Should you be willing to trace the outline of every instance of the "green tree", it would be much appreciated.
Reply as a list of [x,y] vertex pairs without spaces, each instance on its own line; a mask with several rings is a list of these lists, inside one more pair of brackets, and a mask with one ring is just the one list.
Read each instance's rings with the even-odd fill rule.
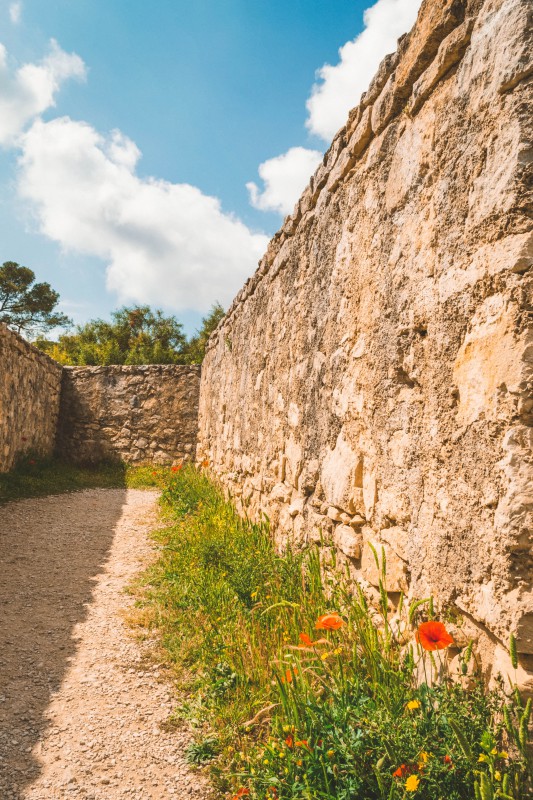
[[65,315],[55,310],[59,300],[59,294],[51,288],[50,284],[45,282],[35,284],[35,273],[30,269],[8,260],[0,268],[0,321],[20,333],[24,332],[30,337],[44,333],[56,327],[66,327],[71,325],[71,320]]
[[212,307],[207,316],[202,319],[201,327],[193,337],[189,341],[187,348],[187,363],[196,364],[201,364],[204,358],[208,340],[213,331],[214,331],[225,314],[223,307],[217,302]]
[[165,316],[161,310],[153,310],[146,306],[122,307],[111,314],[113,320],[109,322],[100,319],[92,320],[83,325],[77,326],[75,332],[60,336],[58,342],[51,342],[44,339],[37,340],[36,344],[58,362],[67,365],[157,364],[182,364],[187,363],[186,353],[187,339],[183,332],[181,323],[173,316]]

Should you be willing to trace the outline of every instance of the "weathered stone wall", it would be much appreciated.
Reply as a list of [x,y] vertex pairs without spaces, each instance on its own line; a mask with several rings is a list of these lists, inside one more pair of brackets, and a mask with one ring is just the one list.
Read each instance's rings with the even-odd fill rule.
[[14,466],[18,458],[25,453],[34,453],[41,456],[51,455],[54,448],[61,382],[61,367],[51,359],[0,322],[0,472],[6,472]]
[[72,462],[93,463],[107,459],[121,459],[128,463],[148,463],[163,464],[193,459],[196,445],[200,366],[144,365],[140,366],[64,367],[57,445],[58,455]]
[[531,540],[533,500],[533,420],[532,243],[527,182],[531,169],[532,6],[529,0],[424,0],[415,29],[400,40],[397,53],[386,58],[357,109],[352,112],[297,205],[271,243],[254,277],[246,284],[212,338],[202,372],[198,460],[207,459],[229,491],[253,518],[266,513],[279,533],[301,542],[324,535],[335,544],[354,577],[372,589],[378,578],[370,544],[386,550],[390,596],[402,589],[419,598],[430,594],[460,611],[473,633],[491,646],[491,662],[507,669],[504,647],[510,630],[516,632],[522,666],[533,667],[533,617]]

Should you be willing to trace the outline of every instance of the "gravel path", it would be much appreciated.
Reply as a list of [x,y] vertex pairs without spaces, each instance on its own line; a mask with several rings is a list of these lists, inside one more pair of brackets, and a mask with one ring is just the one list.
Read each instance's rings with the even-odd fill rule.
[[154,554],[147,535],[156,522],[156,493],[136,490],[104,489],[16,502],[0,508],[0,800],[52,800],[70,798],[93,800],[192,798],[203,800],[209,796],[204,780],[188,768],[182,755],[188,743],[186,732],[165,732],[160,727],[173,707],[171,689],[163,671],[155,662],[156,650],[154,641],[137,642],[122,616],[134,602],[123,590]]

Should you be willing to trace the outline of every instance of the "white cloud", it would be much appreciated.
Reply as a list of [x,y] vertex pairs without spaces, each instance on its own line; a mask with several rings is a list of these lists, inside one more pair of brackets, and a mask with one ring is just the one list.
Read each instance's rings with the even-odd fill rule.
[[86,74],[85,66],[81,58],[75,54],[68,54],[61,49],[55,40],[51,40],[49,54],[38,64],[25,64],[13,73],[9,68],[6,48],[0,43],[0,145],[11,145],[27,124],[47,109],[55,105],[55,96],[64,81],[70,78],[84,79]]
[[22,2],[18,1],[12,3],[9,7],[9,14],[11,22],[16,25],[20,22],[22,9]]
[[63,117],[47,122],[38,119],[20,139],[22,153],[19,159],[18,193],[33,206],[40,231],[69,250],[97,256],[108,262],[107,288],[118,293],[121,302],[144,302],[178,310],[190,308],[205,312],[216,299],[227,305],[244,281],[253,271],[268,242],[267,237],[253,233],[239,220],[222,212],[219,201],[193,186],[137,177],[135,169],[141,153],[134,143],[118,131],[106,139],[88,124]]
[[300,147],[293,147],[283,154],[263,162],[258,169],[259,175],[265,185],[262,192],[254,182],[245,184],[249,192],[251,205],[260,210],[269,211],[277,211],[285,215],[293,211],[294,206],[322,158],[321,152]]
[[382,59],[388,52],[395,52],[398,38],[413,26],[422,0],[379,0],[376,4],[366,10],[364,14],[365,28],[360,35],[339,49],[340,62],[334,66],[326,64],[317,73],[320,82],[314,85],[311,95],[307,102],[308,115],[307,126],[311,132],[328,141],[346,121],[348,112],[358,104],[362,92],[366,90]]

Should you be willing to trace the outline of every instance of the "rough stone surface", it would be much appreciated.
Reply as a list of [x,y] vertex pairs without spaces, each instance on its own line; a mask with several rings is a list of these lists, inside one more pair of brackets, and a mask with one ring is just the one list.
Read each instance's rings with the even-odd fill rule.
[[4,325],[0,323],[0,472],[6,472],[12,468],[19,457],[27,453],[43,456],[51,455],[54,448],[61,384],[61,366]]
[[167,800],[189,798],[204,800],[210,795],[205,779],[186,765],[185,750],[191,739],[186,731],[164,726],[175,704],[172,683],[159,658],[155,639],[146,630],[140,643],[127,624],[127,615],[132,613],[135,599],[124,591],[134,576],[156,557],[147,535],[157,522],[155,492],[116,490],[95,490],[12,503],[3,507],[0,519],[0,605],[3,614],[0,629],[0,797],[4,800],[122,800]]
[[[244,512],[256,518],[266,513],[279,535],[296,541],[334,539],[337,526],[360,527],[365,540],[386,546],[397,571],[396,588],[405,585],[412,596],[435,595],[438,602],[457,607],[492,648],[514,630],[523,660],[533,654],[531,537],[533,502],[533,332],[531,321],[533,251],[528,186],[531,169],[532,6],[530,0],[424,0],[414,31],[401,39],[397,55],[386,59],[359,109],[352,112],[294,210],[270,244],[255,276],[246,284],[212,338],[202,370],[198,459],[207,459]],[[360,561],[353,561],[354,577],[376,579],[366,544]]]
[[200,374],[200,366],[145,365],[141,366],[76,367],[64,367],[57,445],[59,455],[73,462],[92,463],[107,459],[118,458],[128,463],[150,463],[161,464],[186,461],[194,457],[197,433],[197,416]]

